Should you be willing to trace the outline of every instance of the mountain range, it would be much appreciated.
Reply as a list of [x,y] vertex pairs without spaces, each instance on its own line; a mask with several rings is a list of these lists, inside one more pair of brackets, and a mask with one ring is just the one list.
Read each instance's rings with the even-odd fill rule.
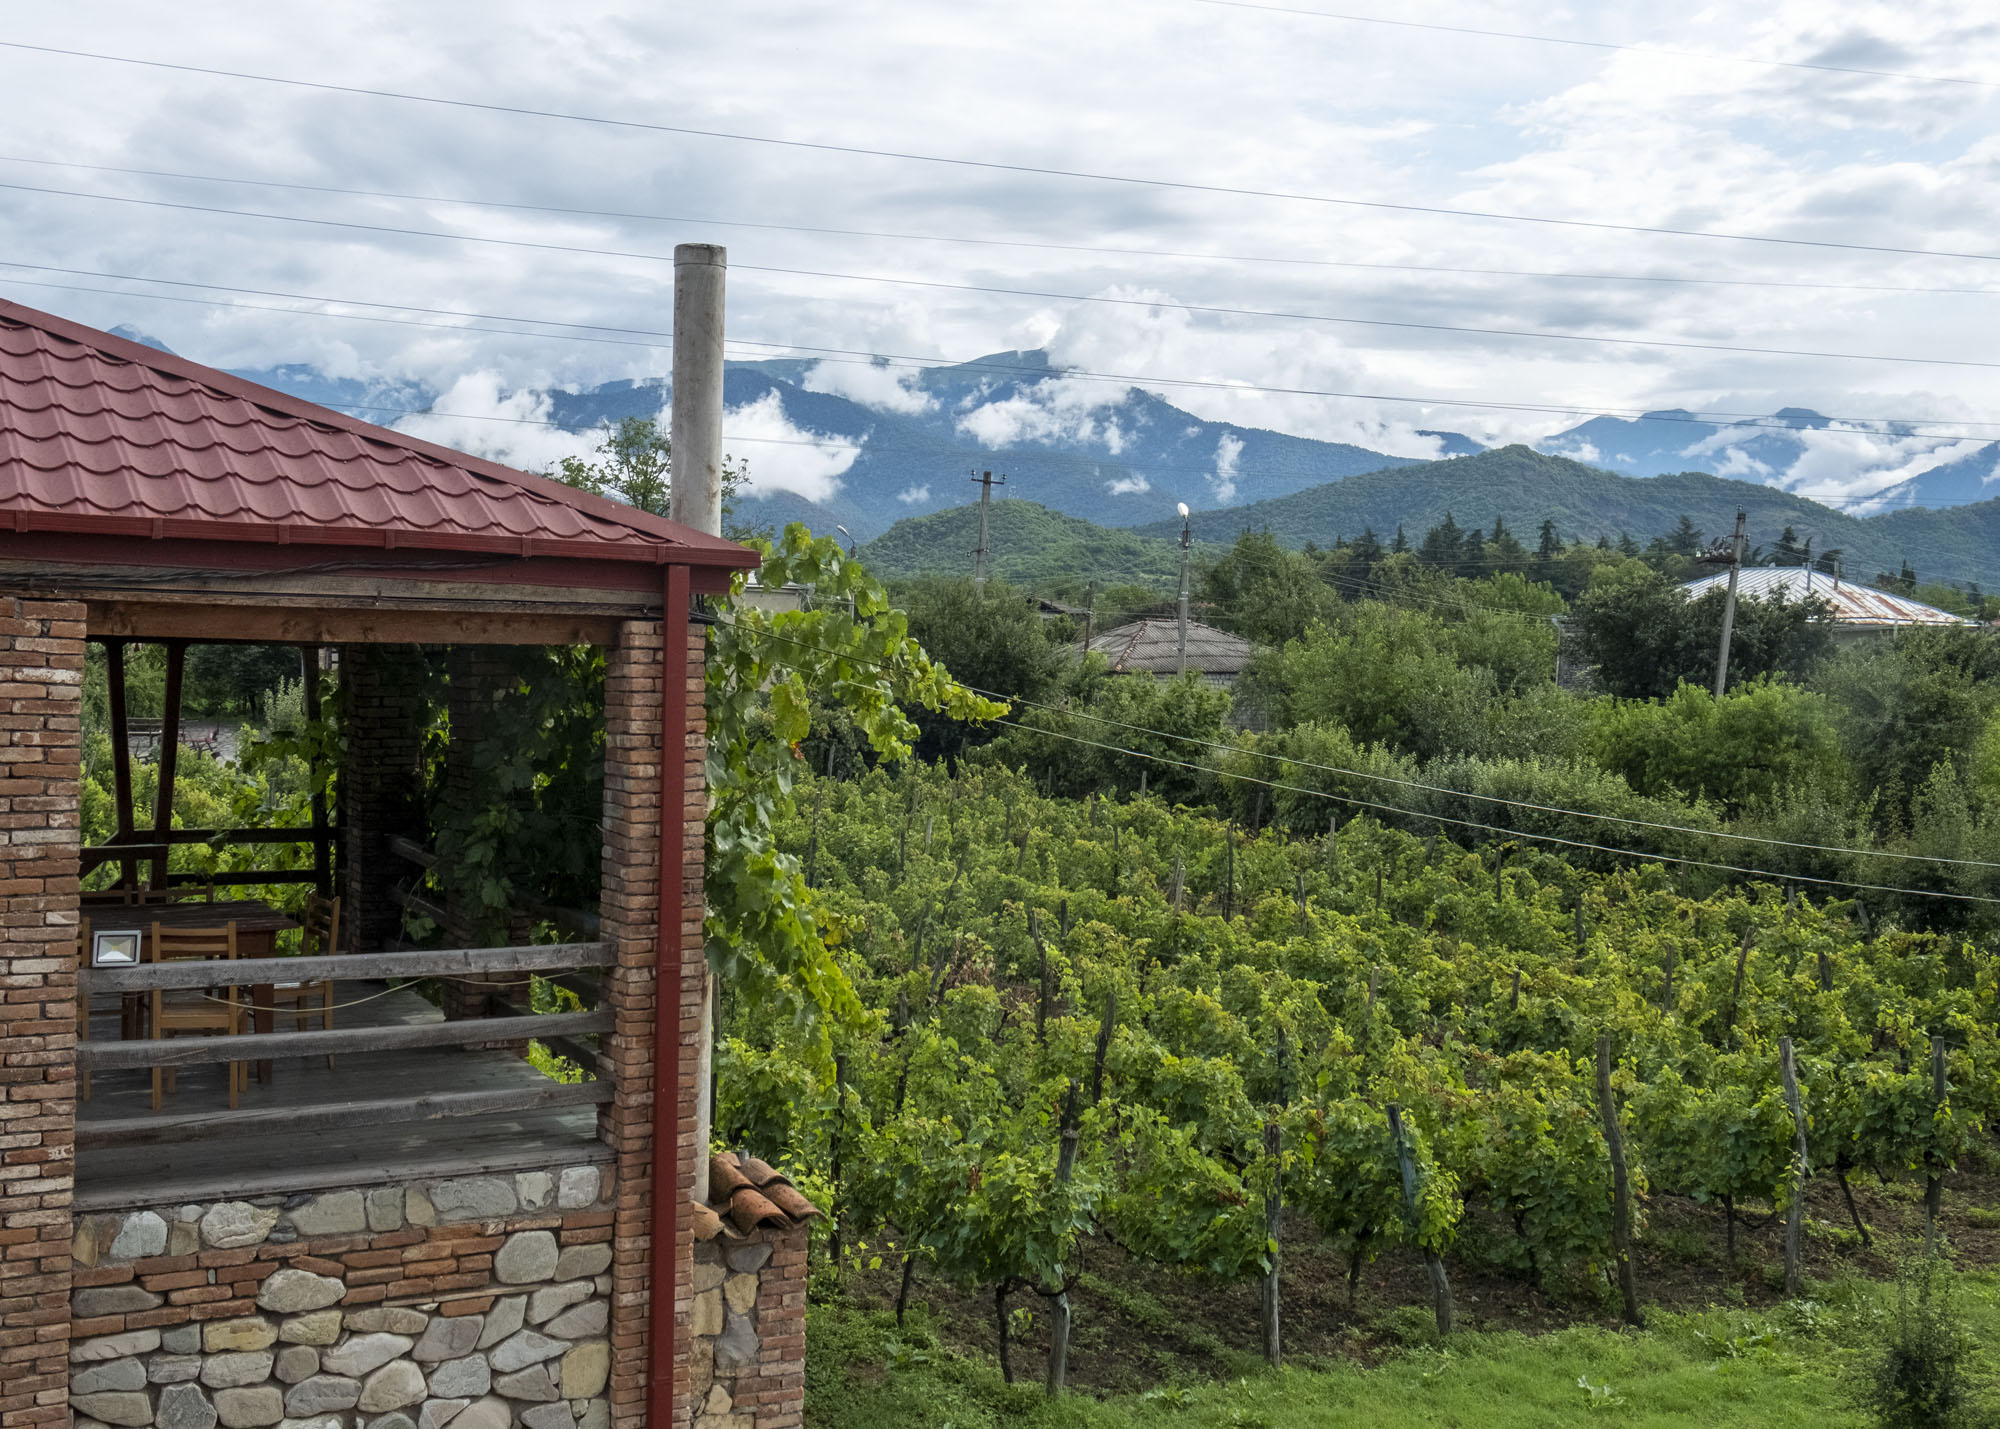
[[[1721,424],[1675,408],[1631,418],[1595,416],[1538,444],[1489,452],[1459,432],[1417,432],[1430,459],[1201,418],[1135,386],[1081,378],[1034,350],[998,352],[968,363],[915,369],[801,358],[729,363],[723,385],[731,450],[748,461],[753,487],[739,514],[760,526],[802,520],[821,532],[843,525],[859,541],[882,536],[904,519],[944,513],[975,498],[977,472],[1005,475],[995,494],[1089,523],[1165,537],[1177,531],[1176,503],[1194,508],[1197,536],[1210,541],[1263,525],[1293,544],[1355,535],[1370,524],[1386,539],[1400,522],[1414,537],[1450,509],[1461,524],[1557,522],[1565,537],[1661,533],[1685,512],[1714,536],[1724,533],[1738,505],[1751,512],[1753,541],[1772,541],[1785,524],[1848,552],[1851,570],[1892,568],[1905,558],[1942,579],[2000,580],[2000,508],[1984,498],[2000,475],[2000,442],[1952,442],[1891,427],[1867,434],[1881,469],[1903,477],[1845,512],[1769,484],[1784,479],[1798,486],[1815,452],[1855,437],[1852,427],[1799,407]],[[418,379],[336,377],[302,363],[239,372],[242,376],[385,425],[435,408],[439,392]],[[553,426],[578,435],[627,416],[659,417],[670,390],[656,377],[520,394]],[[913,553],[949,521],[902,532],[893,547]],[[1131,548],[1111,562],[1119,570],[1152,565]],[[126,327],[119,335],[164,347],[158,340]],[[952,537],[957,560],[971,548]]]
[[[1329,545],[1372,529],[1385,546],[1400,526],[1412,545],[1449,513],[1462,528],[1491,528],[1497,516],[1532,550],[1542,521],[1552,520],[1565,544],[1631,535],[1642,544],[1674,529],[1684,514],[1711,540],[1728,535],[1740,508],[1752,548],[1773,546],[1787,527],[1816,553],[1838,551],[1845,576],[1865,583],[1908,562],[1921,580],[2000,585],[2000,498],[1947,510],[1899,510],[1860,518],[1754,483],[1691,472],[1638,480],[1517,445],[1465,457],[1358,475],[1273,500],[1192,515],[1190,524],[1198,556],[1211,557],[1247,529],[1271,530],[1286,546]],[[1178,518],[1132,529],[1103,528],[1020,501],[995,502],[990,519],[991,570],[1005,579],[1031,585],[1058,579],[1134,583],[1170,590],[1177,564]],[[964,572],[977,539],[977,508],[969,506],[903,521],[859,550],[863,561],[885,576]]]
[[[841,524],[862,540],[880,534],[901,518],[949,509],[972,496],[974,474],[989,470],[1007,478],[997,492],[1105,526],[1141,526],[1167,518],[1181,501],[1198,511],[1237,510],[1366,473],[1475,454],[1484,448],[1461,433],[1425,430],[1414,434],[1412,450],[1391,453],[1198,417],[1141,388],[1068,374],[1043,350],[997,352],[968,363],[912,369],[808,358],[729,363],[724,384],[730,424],[787,432],[789,438],[739,441],[732,449],[749,464],[753,494],[743,513],[761,525],[800,519],[823,531]],[[1851,436],[1852,427],[1803,408],[1785,408],[1769,416],[1715,423],[1675,408],[1633,418],[1597,416],[1537,443],[1540,449],[1615,473],[1649,478],[1689,472],[1799,485],[1815,449]],[[1856,511],[1945,507],[1983,500],[2000,476],[2000,444],[1925,438],[1889,426],[1869,434],[1875,456],[1840,455],[1847,475],[1870,464],[1902,478],[1853,506]],[[418,379],[334,377],[306,364],[283,364],[238,375],[385,425],[433,408],[439,393]],[[555,427],[578,434],[627,416],[657,417],[670,394],[665,379],[652,378],[528,393]],[[817,442],[813,472],[799,476],[796,447]],[[123,327],[119,335],[164,347],[145,333]]]

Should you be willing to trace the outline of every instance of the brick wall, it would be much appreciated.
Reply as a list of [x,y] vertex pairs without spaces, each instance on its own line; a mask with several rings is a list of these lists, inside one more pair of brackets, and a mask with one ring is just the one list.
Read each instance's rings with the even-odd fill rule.
[[422,731],[420,705],[424,665],[421,652],[410,646],[343,645],[339,647],[341,710],[348,752],[340,774],[339,822],[342,826],[343,940],[350,950],[379,950],[397,944],[404,911],[386,893],[393,886],[408,879],[415,869],[388,849],[390,840],[400,835],[422,842]]
[[[601,1112],[601,1133],[616,1152],[619,1189],[613,1269],[611,1413],[616,1429],[637,1429],[644,1423],[651,1354],[648,1331],[651,1252],[654,984],[660,821],[661,628],[656,622],[627,622],[609,656],[606,683],[605,835],[601,905],[602,937],[617,949],[617,966],[608,973],[606,999],[617,1021],[606,1050],[617,1068],[617,1099]],[[683,788],[681,1082],[678,1092],[679,1167],[676,1323],[684,1346],[691,1300],[690,1214],[685,1193],[693,1183],[697,1150],[693,1131],[698,1094],[697,1039],[708,983],[702,936],[702,862],[706,799],[703,777],[704,642],[695,631],[685,672],[688,692],[687,775]],[[676,1393],[683,1424],[691,1414],[686,1354],[676,1364]]]
[[4,952],[0,952],[0,1426],[65,1423],[68,1417],[66,1376],[75,1105],[74,1059],[80,697],[86,612],[81,604],[0,597],[0,917],[5,927]]

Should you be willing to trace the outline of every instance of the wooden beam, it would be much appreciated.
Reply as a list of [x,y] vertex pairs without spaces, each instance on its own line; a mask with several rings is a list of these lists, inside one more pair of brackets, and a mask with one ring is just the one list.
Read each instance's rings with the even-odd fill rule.
[[[331,899],[333,888],[328,807],[320,762],[314,761],[309,770],[313,785],[310,801],[315,882],[320,897]],[[320,646],[303,644],[300,648],[303,674],[302,700],[307,718],[316,724],[323,718],[320,660]]]
[[[106,645],[108,698],[111,729],[117,838],[122,842],[130,842],[135,835],[129,737],[125,644],[122,640],[108,640]],[[120,886],[136,886],[136,859],[128,855],[121,860]]]
[[242,603],[185,604],[155,601],[101,600],[87,602],[89,630],[93,638],[175,639],[303,645],[349,643],[423,644],[614,645],[620,620],[612,616],[522,611],[493,613],[446,610],[351,609],[278,606],[248,598]]
[[415,1122],[606,1103],[613,1099],[614,1087],[608,1080],[465,1092],[436,1093],[413,1098],[337,1102],[252,1110],[201,1112],[181,1115],[116,1118],[79,1124],[75,1142],[80,1149],[181,1143],[227,1136],[311,1132],[394,1123]]
[[[488,1043],[496,1040],[496,1024],[488,1018],[386,1027],[113,1042],[88,1042],[78,1045],[77,1068],[102,1071],[303,1057]],[[613,1018],[609,1010],[509,1020],[504,1024],[506,1040],[604,1033],[613,1029]]]
[[496,948],[441,949],[241,960],[233,967],[211,961],[183,961],[123,967],[99,967],[92,970],[93,991],[118,993],[210,987],[231,978],[250,986],[259,979],[306,983],[330,978],[347,981],[553,971],[612,966],[616,960],[613,950],[603,943],[574,943]]
[[[161,740],[158,760],[154,820],[154,840],[163,842],[172,829],[172,811],[178,759],[186,652],[186,642],[176,640],[168,642]],[[163,848],[153,861],[151,884],[156,889],[167,886],[170,853]]]
[[388,841],[388,847],[391,853],[407,861],[427,869],[434,867],[438,861],[437,856],[409,839],[401,836],[393,836]]

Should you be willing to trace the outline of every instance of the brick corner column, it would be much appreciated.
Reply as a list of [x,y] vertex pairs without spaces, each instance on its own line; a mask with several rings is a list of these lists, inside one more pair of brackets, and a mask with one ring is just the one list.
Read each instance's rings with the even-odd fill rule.
[[[635,620],[622,625],[616,645],[607,652],[605,707],[605,828],[602,865],[601,936],[615,950],[616,962],[606,981],[606,1002],[615,1019],[605,1052],[618,1080],[614,1100],[600,1113],[600,1135],[616,1154],[618,1183],[613,1262],[611,1412],[617,1429],[644,1426],[651,1360],[649,1339],[654,1082],[655,972],[660,851],[661,709],[661,624]],[[678,1090],[679,1172],[683,1185],[692,1184],[697,1153],[693,1131],[699,1083],[695,1042],[708,985],[702,934],[705,789],[703,778],[704,641],[691,631],[688,680],[687,776],[683,784],[681,1082]],[[691,1209],[677,1207],[679,1262],[675,1316],[683,1351],[692,1304]],[[690,1413],[687,1355],[679,1355],[674,1370],[683,1420]]]
[[87,614],[82,603],[0,596],[0,916],[6,928],[0,952],[0,1427],[67,1423],[76,1100],[75,1053],[81,691]]

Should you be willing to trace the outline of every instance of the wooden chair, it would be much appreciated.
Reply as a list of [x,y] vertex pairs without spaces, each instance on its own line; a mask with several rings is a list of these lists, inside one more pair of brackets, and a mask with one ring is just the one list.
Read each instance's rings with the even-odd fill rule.
[[[320,981],[280,983],[273,986],[272,997],[274,1008],[291,1005],[295,1031],[305,1031],[309,1021],[316,1018],[321,1029],[333,1030],[334,982],[330,977]],[[301,928],[300,950],[305,956],[332,956],[339,952],[341,901],[338,897],[327,899],[316,893],[309,894]],[[330,1053],[326,1059],[329,1070],[334,1066],[334,1058]]]
[[[150,993],[151,1037],[161,1040],[182,1033],[241,1035],[246,1027],[249,1004],[242,987],[231,985],[171,995],[159,988]],[[180,961],[237,961],[237,927],[233,921],[219,928],[179,928],[153,923],[147,961],[159,964]],[[228,1062],[229,1106],[234,1110],[247,1080],[247,1062]],[[154,1066],[152,1110],[161,1110],[163,1089],[175,1089],[175,1068]]]

